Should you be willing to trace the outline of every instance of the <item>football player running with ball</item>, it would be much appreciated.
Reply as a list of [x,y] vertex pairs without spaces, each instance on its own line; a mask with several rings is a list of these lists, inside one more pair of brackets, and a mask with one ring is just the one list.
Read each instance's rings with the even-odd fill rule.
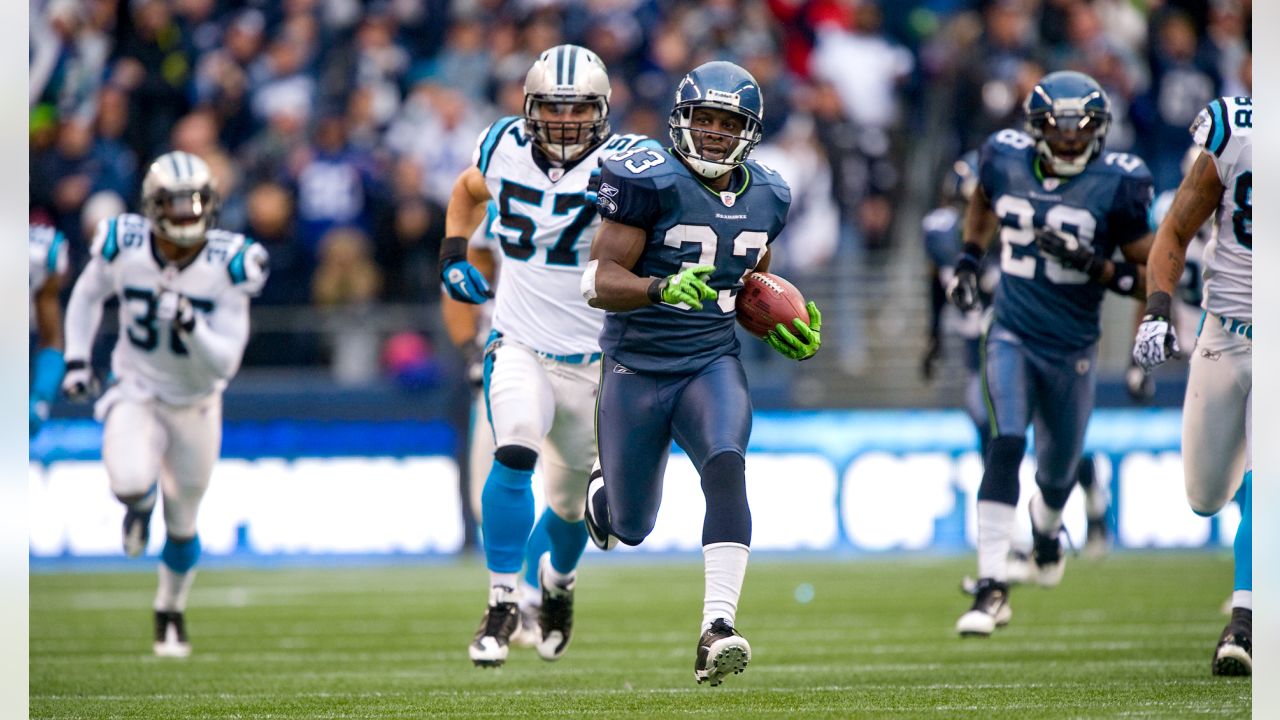
[[1205,221],[1216,213],[1213,235],[1203,251],[1203,317],[1192,357],[1183,411],[1182,445],[1186,493],[1193,511],[1208,518],[1221,510],[1243,486],[1240,521],[1234,543],[1235,569],[1232,616],[1215,649],[1211,672],[1216,675],[1251,675],[1252,579],[1252,432],[1252,162],[1251,139],[1254,108],[1250,97],[1218,98],[1201,111],[1190,129],[1195,141],[1203,150],[1182,182],[1156,234],[1147,276],[1148,291],[1146,314],[1138,331],[1132,357],[1146,371],[1158,366],[1180,350],[1172,312],[1172,296],[1182,278],[1187,250]]
[[[749,644],[735,629],[735,615],[749,555],[751,520],[745,481],[745,454],[753,416],[735,330],[735,297],[748,273],[769,269],[769,245],[784,227],[790,203],[790,189],[779,175],[747,157],[761,138],[762,98],[754,77],[733,63],[711,62],[692,70],[679,85],[669,125],[673,149],[636,148],[610,157],[604,165],[597,204],[604,220],[593,243],[581,290],[592,306],[608,311],[600,341],[605,354],[596,422],[600,462],[587,493],[587,526],[599,547],[640,544],[655,526],[671,439],[685,450],[700,474],[706,505],[702,539],[705,567],[704,609],[695,663],[695,679],[718,685],[726,675],[743,671],[752,656]],[[819,350],[821,321],[817,308],[809,302],[810,325],[797,318],[791,329],[779,324],[765,341],[787,356],[802,361]]]
[[602,157],[648,141],[639,135],[610,135],[608,114],[611,90],[605,66],[593,52],[575,45],[560,45],[543,52],[526,75],[524,116],[500,118],[480,135],[474,164],[457,178],[447,209],[446,236],[441,249],[442,280],[450,298],[479,305],[494,295],[481,270],[468,260],[467,239],[483,220],[490,199],[497,201],[498,219],[490,228],[498,237],[503,257],[489,337],[484,350],[484,395],[494,435],[494,458],[481,496],[483,543],[490,578],[487,608],[469,649],[469,657],[478,667],[498,667],[506,661],[512,636],[521,629],[517,581],[535,519],[532,476],[541,452],[549,512],[541,519],[550,540],[550,551],[536,561],[543,598],[538,616],[538,653],[545,660],[557,660],[571,641],[576,568],[588,540],[582,517],[587,481],[594,462],[593,416],[600,363],[599,333],[604,314],[583,301],[578,289],[592,232],[599,222],[587,186]]
[[111,359],[113,382],[95,406],[95,417],[104,423],[102,455],[113,493],[125,506],[123,541],[127,556],[143,554],[150,536],[149,522],[158,496],[162,496],[166,533],[155,600],[155,655],[185,658],[190,652],[183,618],[201,549],[196,516],[220,450],[222,392],[239,367],[249,334],[249,299],[260,291],[268,276],[268,257],[264,247],[241,234],[213,229],[220,203],[208,165],[199,156],[173,151],[153,161],[142,184],[144,215],[124,214],[101,221],[92,240],[91,258],[73,288],[66,314],[66,374],[61,388],[70,400],[86,400],[97,385],[88,362],[106,299],[119,299],[119,334]]
[[[1109,98],[1094,79],[1077,72],[1056,72],[1043,77],[1025,100],[1026,133],[1007,128],[992,135],[980,150],[979,181],[965,213],[964,247],[948,290],[949,299],[964,311],[978,303],[977,283],[980,258],[997,229],[1002,243],[1001,278],[994,295],[993,316],[982,343],[982,380],[991,433],[977,505],[979,579],[971,609],[960,617],[955,628],[961,636],[987,636],[1009,621],[1008,555],[1019,491],[1019,468],[1026,449],[1026,427],[1035,422],[1038,493],[1031,498],[1033,580],[1048,588],[1061,581],[1065,560],[1061,544],[1062,510],[1074,485],[1095,390],[1100,304],[1107,289],[1129,296],[1144,291],[1142,271],[1150,246],[1147,218],[1153,179],[1142,161],[1135,156],[1101,151],[1111,116]],[[1110,259],[1118,247],[1126,260]]]

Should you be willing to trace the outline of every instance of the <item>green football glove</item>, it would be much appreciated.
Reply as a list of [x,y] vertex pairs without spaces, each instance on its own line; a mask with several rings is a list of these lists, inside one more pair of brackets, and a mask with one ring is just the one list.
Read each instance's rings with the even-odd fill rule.
[[782,355],[794,360],[801,361],[811,358],[821,346],[821,315],[815,303],[811,301],[806,304],[811,321],[807,325],[799,318],[792,320],[797,332],[793,334],[784,324],[780,323],[762,339]]
[[685,303],[695,310],[702,310],[702,301],[717,299],[718,293],[707,284],[705,278],[715,271],[714,265],[693,265],[665,278],[660,287],[660,296],[662,301],[671,304]]

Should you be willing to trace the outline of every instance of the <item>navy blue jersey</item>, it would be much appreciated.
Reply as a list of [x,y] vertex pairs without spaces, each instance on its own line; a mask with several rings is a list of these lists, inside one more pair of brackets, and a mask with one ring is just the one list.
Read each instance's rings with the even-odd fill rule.
[[1002,277],[995,294],[994,311],[998,322],[1029,342],[1036,351],[1063,354],[1078,351],[1095,343],[1100,335],[1100,305],[1106,289],[1082,272],[1068,268],[1055,259],[1041,254],[1034,240],[1035,229],[1048,226],[1076,237],[1083,246],[1091,247],[1096,256],[1110,259],[1117,247],[1139,240],[1148,233],[1147,218],[1153,195],[1153,178],[1141,159],[1129,154],[1106,152],[1088,164],[1082,173],[1072,178],[1039,177],[1035,164],[1036,152],[1031,136],[1008,128],[992,135],[982,147],[979,165],[980,184],[999,220]]
[[695,372],[719,356],[738,354],[739,345],[735,331],[736,299],[746,274],[752,271],[785,224],[790,202],[790,189],[779,174],[751,160],[733,172],[729,190],[718,194],[702,184],[671,151],[639,147],[614,156],[604,163],[597,211],[603,218],[646,230],[646,245],[633,270],[638,277],[666,277],[692,265],[711,264],[717,269],[708,277],[708,284],[720,294],[716,301],[705,302],[699,312],[686,305],[661,303],[626,312],[608,312],[600,339],[601,349],[613,360],[633,370],[672,373]]

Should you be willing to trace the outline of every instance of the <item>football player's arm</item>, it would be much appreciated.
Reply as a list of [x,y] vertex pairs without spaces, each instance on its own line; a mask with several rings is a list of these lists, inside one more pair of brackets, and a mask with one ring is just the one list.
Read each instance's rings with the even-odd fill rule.
[[1150,297],[1162,292],[1169,298],[1177,287],[1184,270],[1187,249],[1201,227],[1217,208],[1225,189],[1219,178],[1212,154],[1203,151],[1180,185],[1169,209],[1156,231],[1146,269],[1146,288]]
[[[985,252],[998,226],[998,219],[981,185],[977,185],[966,207],[963,223],[963,242],[967,251],[976,249],[979,257]],[[976,247],[970,248],[971,244]]]
[[455,300],[472,304],[481,304],[492,296],[492,291],[481,272],[468,261],[468,239],[484,220],[490,195],[482,174],[477,166],[470,166],[455,181],[446,211],[446,236],[442,242],[439,256],[442,282],[449,296]]
[[249,336],[249,297],[237,289],[222,299],[211,322],[209,315],[193,310],[185,322],[175,322],[193,358],[218,378],[226,380],[231,378],[239,368]]
[[63,322],[60,298],[62,279],[60,274],[51,274],[37,292],[35,298],[35,311],[37,326],[38,345],[43,348],[52,348],[60,351],[63,347]]
[[[455,347],[466,351],[475,340],[478,331],[480,313],[478,308],[471,304],[457,301],[450,297],[446,291],[441,300],[441,309],[446,331]],[[487,279],[491,287],[495,281],[496,263],[492,250],[471,244],[467,251],[467,260]]]
[[66,309],[64,333],[65,354],[69,363],[85,363],[89,360],[93,342],[103,315],[103,304],[114,292],[104,261],[95,255],[86,266],[75,283]]
[[591,245],[588,266],[583,276],[582,291],[590,306],[614,312],[628,311],[654,304],[659,301],[651,297],[650,289],[658,279],[638,277],[632,270],[644,250],[647,234],[643,229],[604,218]]

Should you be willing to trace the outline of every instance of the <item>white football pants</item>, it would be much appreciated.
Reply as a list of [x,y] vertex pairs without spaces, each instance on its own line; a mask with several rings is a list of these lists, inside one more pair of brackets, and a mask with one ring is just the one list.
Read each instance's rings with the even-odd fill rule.
[[1251,440],[1252,340],[1246,337],[1227,332],[1218,316],[1207,313],[1192,356],[1183,413],[1182,448],[1187,498],[1194,512],[1207,516],[1216,513],[1230,501],[1240,486],[1245,472],[1252,469]]
[[544,477],[547,504],[566,522],[582,521],[588,480],[596,456],[594,429],[595,406],[598,390],[600,362],[573,364],[546,358],[521,345],[505,340],[493,353],[491,370],[486,389],[496,447],[516,445],[538,451]]
[[112,388],[100,403],[105,414],[102,453],[113,493],[119,497],[142,496],[159,480],[163,501],[164,520],[169,535],[188,539],[196,533],[197,512],[220,452],[222,396],[216,392],[188,405],[170,405],[159,400],[126,397],[122,394],[112,398]]

